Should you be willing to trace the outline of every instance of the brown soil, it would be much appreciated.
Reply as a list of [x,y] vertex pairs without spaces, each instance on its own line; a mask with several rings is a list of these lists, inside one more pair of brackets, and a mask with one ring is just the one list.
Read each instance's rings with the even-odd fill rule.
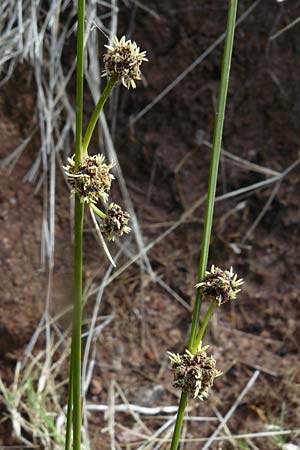
[[[270,197],[275,184],[247,195],[216,203],[210,262],[222,267],[233,266],[246,283],[238,301],[218,309],[207,339],[224,375],[218,379],[210,399],[194,407],[192,414],[215,415],[216,409],[224,416],[257,368],[261,371],[259,378],[242,402],[228,424],[232,434],[264,430],[266,425],[279,424],[282,405],[286,405],[284,428],[298,428],[300,417],[300,368],[298,357],[300,307],[299,166],[284,178],[272,202],[251,235],[245,240],[245,235]],[[155,239],[206,193],[210,151],[201,140],[212,140],[222,49],[222,44],[149,112],[130,128],[128,118],[141,110],[211,44],[224,31],[227,5],[217,2],[203,6],[194,0],[157,2],[153,0],[146,5],[158,14],[156,18],[138,9],[134,23],[133,37],[148,53],[150,61],[144,69],[147,85],[145,89],[140,85],[136,92],[121,92],[115,141],[124,175],[147,243]],[[282,7],[274,1],[261,3],[237,30],[223,141],[224,148],[240,157],[281,173],[299,157],[299,76],[300,70],[298,25],[273,41],[268,37],[300,15],[293,0]],[[98,356],[103,364],[96,370],[91,399],[105,404],[111,379],[116,379],[131,403],[176,405],[178,393],[172,388],[165,355],[167,350],[180,351],[184,349],[191,314],[146,273],[141,282],[139,266],[131,265],[113,284],[104,296],[101,314],[115,313],[114,321],[104,330],[99,343]],[[35,187],[21,181],[36,157],[39,142],[37,136],[24,153],[12,173],[3,170],[1,180],[1,229],[2,233],[0,331],[2,346],[0,375],[7,382],[11,381],[14,367],[36,327],[43,311],[46,293],[46,276],[40,265],[40,241],[43,201],[41,192],[35,193]],[[152,268],[187,304],[192,305],[196,280],[204,210],[203,205],[148,253]],[[24,138],[32,122],[34,104],[34,88],[28,69],[22,65],[1,92],[0,107],[1,156],[6,157]],[[56,265],[54,273],[54,292],[51,306],[55,312],[71,297],[71,247],[68,190],[58,170],[56,218]],[[236,167],[224,158],[221,163],[218,196],[263,180],[265,175]],[[88,231],[85,243],[85,278],[96,271],[105,259]],[[189,425],[188,438],[210,435],[215,427]],[[259,448],[266,450],[281,448],[273,439],[255,440]],[[12,444],[10,431],[5,424],[1,429],[0,444]],[[124,33],[130,20],[130,11],[122,5],[121,14]],[[227,441],[210,448],[248,448]],[[128,417],[120,416],[121,423],[137,428]],[[125,432],[117,436],[124,449],[127,436]],[[190,443],[185,446],[186,450],[199,449],[200,443]],[[245,0],[240,6],[239,15],[252,3]],[[102,440],[95,448],[109,448],[109,441]],[[94,419],[95,428],[102,424],[102,415]],[[163,422],[152,421],[147,426],[156,427]],[[297,443],[297,437],[287,437],[287,442]]]

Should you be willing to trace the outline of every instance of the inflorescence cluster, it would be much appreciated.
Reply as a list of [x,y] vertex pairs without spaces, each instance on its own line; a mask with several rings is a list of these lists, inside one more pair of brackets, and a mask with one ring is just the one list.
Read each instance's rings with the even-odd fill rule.
[[206,272],[206,275],[204,281],[196,285],[196,287],[200,288],[204,297],[210,300],[215,300],[218,306],[219,306],[231,300],[234,300],[240,291],[239,287],[244,283],[242,279],[237,279],[237,274],[234,273],[232,267],[228,270],[223,270],[219,268],[212,265],[211,270]]
[[64,167],[65,172],[69,183],[71,187],[71,193],[78,194],[81,200],[88,203],[97,203],[100,199],[105,203],[108,201],[109,193],[114,176],[109,172],[114,165],[113,161],[108,164],[104,163],[105,158],[104,155],[96,154],[98,155],[88,156],[84,157],[80,163],[77,170],[75,166],[74,155],[70,158],[68,160],[69,165]]
[[113,78],[124,85],[127,89],[136,87],[135,80],[141,80],[141,72],[140,67],[143,61],[148,61],[145,51],[140,52],[140,49],[135,42],[128,40],[123,36],[119,41],[117,37],[113,37],[112,44],[114,45],[107,45],[105,46],[108,50],[103,59],[105,67],[102,76]]
[[180,388],[185,392],[186,392],[194,398],[198,398],[203,401],[208,395],[210,390],[213,385],[214,379],[223,373],[215,368],[216,362],[213,356],[207,356],[206,352],[207,346],[201,348],[201,345],[195,354],[192,354],[187,348],[184,354],[181,355],[168,352],[174,376],[174,387]]
[[[208,396],[209,391],[213,385],[214,379],[223,373],[215,368],[216,362],[213,356],[207,356],[206,351],[208,346],[202,347],[200,343],[198,350],[194,353],[187,349],[183,355],[168,352],[174,376],[174,387],[180,388],[191,396],[202,400]],[[201,289],[204,298],[215,302],[219,306],[230,300],[234,300],[240,290],[239,288],[243,283],[243,279],[237,279],[237,274],[234,273],[232,268],[229,270],[223,270],[213,265],[210,271],[207,271],[203,281],[195,286]]]
[[[71,188],[72,193],[78,195],[81,201],[88,203],[95,224],[94,212],[102,219],[99,227],[96,223],[98,233],[102,233],[107,236],[109,240],[114,240],[116,236],[121,236],[132,231],[128,225],[130,216],[128,212],[122,210],[120,206],[114,203],[110,203],[105,214],[95,206],[101,200],[105,205],[108,201],[112,182],[114,178],[110,171],[114,165],[113,162],[105,164],[105,158],[101,153],[90,157],[87,153],[82,159],[77,167],[75,163],[75,157],[68,158],[68,165],[64,167],[64,170]],[[140,67],[143,61],[148,61],[146,57],[146,51],[141,51],[135,42],[128,40],[123,36],[120,40],[115,36],[112,41],[112,45],[106,45],[107,51],[103,58],[105,70],[103,71],[102,76],[109,77],[116,83],[122,83],[127,89],[136,87],[135,81],[141,80],[141,72]]]
[[[92,156],[86,155],[82,160],[77,169],[75,165],[74,156],[68,159],[68,165],[64,167],[64,170],[71,188],[71,192],[78,195],[81,201],[87,203],[91,209],[97,202],[101,201],[105,204],[108,202],[111,185],[115,177],[109,172],[114,165],[113,161],[106,165],[104,155],[97,154]],[[130,217],[130,213],[123,211],[120,206],[115,203],[109,203],[106,214],[97,208],[92,209],[101,217],[100,230],[109,240],[114,240],[116,236],[121,236],[132,231],[128,225]]]
[[108,240],[114,241],[115,236],[121,236],[130,232],[131,229],[128,226],[130,215],[127,211],[123,211],[121,207],[117,204],[111,203],[108,208],[107,213],[106,212],[107,217],[101,224],[100,229],[108,238]]

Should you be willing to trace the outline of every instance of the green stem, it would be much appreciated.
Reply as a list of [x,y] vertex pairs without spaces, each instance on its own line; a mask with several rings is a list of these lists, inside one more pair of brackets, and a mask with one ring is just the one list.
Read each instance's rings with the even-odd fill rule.
[[104,213],[92,203],[90,203],[89,206],[100,218],[105,219],[108,217],[105,213]]
[[[72,344],[69,389],[65,450],[70,450],[71,440],[71,422],[73,422],[73,450],[81,450],[81,428],[82,422],[81,399],[81,339],[82,317],[82,274],[83,240],[84,204],[80,202],[80,198],[76,194],[75,198],[74,253],[74,303],[72,333]],[[84,30],[85,0],[78,0],[78,19],[77,42],[77,61],[76,84],[76,136],[75,159],[75,168],[78,168],[81,161],[86,152],[94,129],[102,109],[113,87],[116,82],[116,78],[111,78],[107,84],[105,89],[98,102],[93,113],[82,142],[83,106],[83,84],[84,62]],[[108,217],[95,206],[90,205],[95,212],[103,218]]]
[[86,131],[85,135],[84,136],[82,148],[83,153],[83,157],[86,154],[91,138],[99,117],[102,110],[111,92],[111,91],[115,84],[117,80],[114,77],[110,78],[102,94],[94,110]]
[[71,445],[72,423],[72,419],[73,397],[73,378],[72,363],[73,353],[71,349],[71,360],[69,374],[68,396],[67,416],[66,429],[65,450],[69,450],[71,449]]
[[209,308],[202,322],[201,326],[195,339],[195,341],[191,350],[192,353],[195,353],[197,350],[202,340],[206,329],[212,315],[215,308],[216,302],[214,299],[213,301],[211,301]]
[[76,136],[75,159],[75,167],[78,168],[80,162],[82,157],[82,134],[83,112],[83,85],[84,63],[84,28],[85,6],[85,0],[78,0],[78,16],[77,21],[78,25],[77,34],[77,55],[76,78],[76,131],[75,136]]
[[81,407],[81,339],[82,317],[82,272],[83,240],[83,229],[84,205],[76,194],[75,199],[75,229],[74,252],[75,269],[74,272],[74,299],[73,322],[72,344],[73,348],[72,361],[72,374],[73,396],[73,450],[80,450],[81,446],[81,426],[82,422]]
[[181,431],[184,419],[185,409],[187,404],[188,398],[188,396],[186,392],[182,391],[178,410],[175,426],[171,445],[170,450],[177,450],[179,444],[181,433]]
[[[82,275],[83,231],[84,205],[80,201],[79,197],[76,194],[75,199],[74,245],[74,307],[73,312],[72,335],[71,363],[70,368],[71,373],[69,383],[70,383],[68,405],[67,421],[66,440],[66,449],[70,446],[71,436],[71,417],[73,424],[73,450],[81,450],[81,426],[82,422],[81,409],[81,337],[82,293]],[[85,0],[78,0],[78,11],[77,48],[76,87],[76,124],[75,163],[75,167],[78,168],[82,157],[82,134],[83,112],[83,85],[84,63],[84,28],[85,6]]]
[[[206,205],[205,217],[201,253],[199,266],[198,283],[202,282],[205,276],[207,265],[212,225],[216,190],[222,138],[224,120],[227,96],[233,43],[235,27],[237,4],[238,0],[230,0],[230,5],[228,15],[224,52],[222,66],[218,101],[215,122],[212,151],[212,155],[210,167],[208,190]],[[193,347],[198,328],[202,300],[201,289],[197,288],[196,299],[193,314],[192,323],[189,341],[189,348]]]
[[[229,79],[231,60],[235,27],[237,6],[238,0],[230,0],[227,24],[223,59],[217,109],[216,113],[212,153],[209,177],[204,226],[199,267],[198,279],[198,283],[202,282],[205,276],[208,258],[215,198],[222,138],[225,111]],[[188,344],[189,351],[195,351],[197,342],[202,339],[205,329],[215,306],[213,301],[205,319],[198,333],[200,315],[202,300],[201,290],[198,288],[196,292],[195,306],[194,306],[191,329]],[[178,413],[171,445],[171,450],[177,450],[181,433],[184,417],[184,411],[187,403],[181,396]]]

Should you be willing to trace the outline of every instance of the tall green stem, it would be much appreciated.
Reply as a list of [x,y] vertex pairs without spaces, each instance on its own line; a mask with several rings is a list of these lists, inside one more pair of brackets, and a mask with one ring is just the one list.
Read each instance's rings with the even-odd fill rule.
[[[74,301],[72,331],[71,361],[70,368],[66,433],[65,450],[70,450],[71,446],[71,431],[73,423],[73,450],[81,450],[81,427],[82,423],[81,398],[81,340],[82,318],[82,288],[83,242],[84,203],[80,201],[80,197],[76,193],[75,198],[74,244]],[[84,30],[85,8],[85,0],[78,0],[77,33],[77,55],[76,78],[76,123],[75,164],[77,170],[82,159],[85,155],[94,129],[102,109],[113,87],[116,82],[116,78],[111,78],[108,82],[104,91],[93,113],[86,132],[84,139],[82,139],[83,117],[83,93],[84,71]],[[96,210],[99,215],[101,213],[106,217],[100,210]]]
[[115,84],[117,80],[114,77],[110,78],[102,94],[94,110],[86,131],[83,141],[82,150],[84,155],[86,154],[92,135],[98,119],[103,108],[111,92],[111,91]]
[[75,165],[77,169],[82,157],[82,135],[83,113],[83,85],[84,63],[84,29],[85,7],[85,0],[78,0],[78,6],[77,29],[77,55],[76,78],[76,130]]
[[[226,104],[231,62],[236,16],[237,4],[238,0],[230,0],[230,5],[228,15],[224,53],[223,57],[217,109],[216,113],[211,162],[210,167],[208,190],[202,243],[199,267],[198,284],[204,279],[207,266],[213,216],[219,164],[223,129]],[[195,305],[193,313],[192,323],[189,341],[189,347],[192,347],[197,333],[200,315],[202,299],[201,290],[197,289]]]
[[73,352],[71,349],[71,360],[69,372],[69,376],[68,395],[67,416],[66,427],[65,450],[70,450],[71,448],[72,423],[73,405],[73,373],[72,366]]
[[[65,448],[69,450],[71,441],[71,418],[73,421],[73,450],[80,450],[81,446],[81,425],[82,421],[81,408],[81,333],[82,299],[82,267],[83,245],[83,231],[84,205],[80,201],[79,197],[76,194],[75,199],[74,247],[74,301],[72,331],[72,342],[70,372],[66,438]],[[83,84],[84,62],[84,28],[85,6],[85,0],[78,0],[77,39],[77,57],[76,80],[76,134],[75,151],[75,167],[78,168],[82,157],[82,134],[83,112]]]
[[[198,283],[204,280],[207,265],[212,225],[217,180],[222,138],[224,119],[229,79],[231,61],[235,26],[237,6],[238,0],[230,0],[225,42],[218,101],[215,122],[211,163],[209,177],[204,226],[198,277]],[[214,308],[214,301],[210,306],[208,313],[198,333],[202,299],[201,290],[197,289],[190,334],[188,344],[189,351],[195,352],[197,349],[196,345],[199,339],[201,340],[204,334],[206,327]],[[182,394],[180,402],[173,436],[171,446],[171,450],[177,450],[180,438],[184,417],[184,411],[187,403],[186,394]]]
[[72,373],[73,395],[73,450],[80,450],[81,446],[81,426],[82,422],[81,405],[81,350],[82,306],[82,267],[83,227],[84,205],[76,194],[75,201],[75,228],[74,257],[75,263],[74,278],[75,276],[74,285],[74,300],[73,323],[73,329],[72,338],[73,342],[72,355]]
[[212,301],[211,302],[209,308],[202,322],[201,326],[195,339],[195,341],[191,350],[192,353],[195,353],[197,350],[202,340],[207,326],[209,322],[214,310],[216,305],[216,301],[214,300]]

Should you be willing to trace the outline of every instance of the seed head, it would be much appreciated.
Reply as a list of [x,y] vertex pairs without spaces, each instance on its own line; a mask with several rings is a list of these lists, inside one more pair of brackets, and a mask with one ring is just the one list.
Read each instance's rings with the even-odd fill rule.
[[71,186],[71,192],[79,195],[81,201],[89,203],[97,203],[101,198],[103,202],[108,202],[108,193],[110,190],[112,181],[115,177],[110,173],[110,169],[114,166],[114,162],[108,164],[104,163],[105,158],[103,155],[97,154],[98,155],[84,157],[80,163],[78,169],[75,168],[74,155],[70,158],[68,160],[69,165],[65,166],[64,170],[67,176],[67,180]]
[[223,271],[223,270],[219,268],[212,265],[211,270],[206,272],[206,276],[203,282],[196,285],[196,287],[200,288],[204,296],[211,300],[216,300],[217,305],[219,306],[227,302],[227,301],[236,299],[238,292],[240,292],[239,286],[240,286],[245,282],[241,279],[237,279],[237,274],[234,273],[232,267],[228,270]]
[[123,234],[127,234],[132,230],[128,226],[130,215],[128,212],[122,210],[120,206],[112,202],[109,206],[107,213],[107,218],[102,220],[100,226],[101,232],[107,236],[108,240],[113,241],[116,236],[122,236]]
[[140,52],[140,49],[135,42],[128,40],[123,36],[119,41],[116,35],[113,39],[113,46],[107,45],[105,46],[108,50],[103,59],[105,67],[102,76],[114,77],[128,89],[131,87],[135,89],[136,85],[135,80],[141,80],[141,74],[140,67],[143,61],[148,61],[146,57],[146,51]]
[[173,386],[180,388],[189,394],[194,398],[198,398],[203,401],[208,395],[211,388],[212,388],[214,379],[223,373],[215,368],[216,362],[213,356],[207,356],[206,352],[207,346],[201,348],[201,344],[196,353],[192,354],[187,348],[184,354],[181,355],[168,352],[174,377],[174,381]]

